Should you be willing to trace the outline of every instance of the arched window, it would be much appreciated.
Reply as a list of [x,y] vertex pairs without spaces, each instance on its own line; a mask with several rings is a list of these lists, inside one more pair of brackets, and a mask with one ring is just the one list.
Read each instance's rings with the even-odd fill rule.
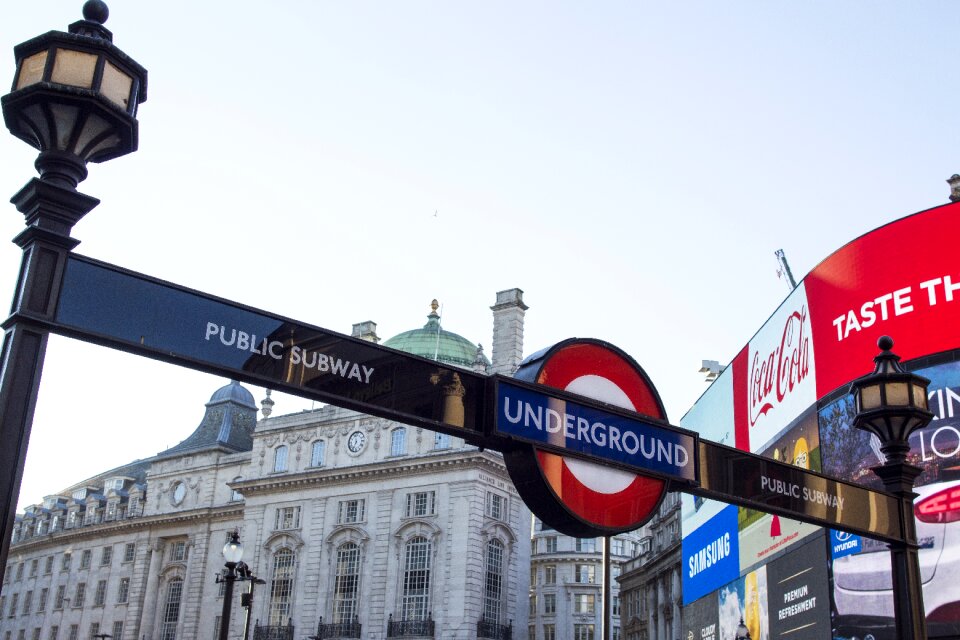
[[450,448],[450,436],[447,434],[436,432],[435,435],[434,449],[446,449]]
[[337,550],[336,580],[334,590],[334,623],[352,623],[358,615],[358,598],[360,571],[360,548],[356,543],[348,542],[341,545]]
[[311,463],[311,467],[318,467],[323,466],[325,453],[325,441],[319,440],[314,442],[312,446]]
[[163,608],[163,615],[161,623],[160,636],[160,640],[175,640],[183,592],[183,580],[178,577],[170,580],[167,585],[165,602]]
[[491,539],[486,546],[486,567],[483,616],[485,621],[493,623],[500,623],[503,590],[504,546],[499,539]]
[[404,455],[406,452],[406,429],[401,427],[393,430],[391,434],[391,456],[397,456]]
[[430,541],[424,537],[418,536],[407,541],[404,557],[403,586],[401,608],[401,620],[423,620],[427,618],[429,611],[429,601],[431,581],[431,564],[432,546]]
[[288,446],[282,445],[275,448],[274,472],[283,472],[287,470]]
[[290,617],[294,584],[295,558],[293,551],[287,548],[281,548],[273,556],[273,577],[270,589],[269,613],[269,620],[268,625],[273,626],[286,625]]

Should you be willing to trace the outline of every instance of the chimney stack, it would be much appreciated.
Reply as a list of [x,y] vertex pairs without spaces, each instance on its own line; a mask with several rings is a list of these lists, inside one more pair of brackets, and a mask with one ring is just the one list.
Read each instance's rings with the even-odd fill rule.
[[376,323],[372,321],[366,321],[364,322],[356,323],[352,325],[352,331],[351,336],[375,343],[379,343],[380,339],[376,333]]
[[515,372],[523,358],[523,340],[524,316],[528,306],[524,304],[522,297],[523,291],[517,288],[497,292],[496,304],[492,307],[494,322],[492,353],[492,373],[511,375]]

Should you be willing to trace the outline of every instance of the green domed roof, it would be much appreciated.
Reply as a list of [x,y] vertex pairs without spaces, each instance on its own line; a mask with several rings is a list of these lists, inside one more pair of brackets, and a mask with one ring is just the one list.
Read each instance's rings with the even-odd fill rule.
[[432,312],[427,316],[428,321],[422,328],[403,332],[385,341],[384,345],[402,351],[437,361],[469,368],[473,367],[479,358],[486,367],[491,363],[482,352],[482,347],[459,335],[441,328],[440,317],[437,313],[438,303],[434,299],[431,304]]

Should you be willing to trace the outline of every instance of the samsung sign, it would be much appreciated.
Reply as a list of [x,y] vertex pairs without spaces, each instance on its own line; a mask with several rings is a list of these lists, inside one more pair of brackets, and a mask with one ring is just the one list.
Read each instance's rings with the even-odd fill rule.
[[682,548],[682,589],[684,605],[688,604],[738,578],[740,573],[739,547],[737,542],[738,526],[738,507],[730,505],[715,516],[688,535],[684,540]]

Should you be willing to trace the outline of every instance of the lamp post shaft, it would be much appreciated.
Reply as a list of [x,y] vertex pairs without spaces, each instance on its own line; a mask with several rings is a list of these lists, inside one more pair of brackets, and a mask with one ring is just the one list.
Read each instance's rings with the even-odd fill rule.
[[871,469],[882,479],[885,489],[899,499],[899,514],[904,542],[890,543],[890,550],[897,639],[902,640],[926,640],[927,634],[915,520],[913,510],[913,501],[917,494],[913,492],[914,480],[923,470],[915,466],[900,462],[888,463]]
[[220,627],[219,632],[219,640],[228,640],[233,593],[234,583],[236,579],[235,567],[234,563],[227,563],[227,571],[223,578],[225,582],[224,600],[223,602]]
[[2,325],[5,332],[0,359],[0,443],[4,443],[0,448],[0,582],[6,566],[23,472],[49,332],[45,323],[53,320],[67,258],[78,242],[69,236],[73,225],[98,204],[98,200],[68,188],[33,179],[13,197],[12,201],[20,212],[25,215],[27,226],[14,240],[23,250],[20,272],[9,317]]

